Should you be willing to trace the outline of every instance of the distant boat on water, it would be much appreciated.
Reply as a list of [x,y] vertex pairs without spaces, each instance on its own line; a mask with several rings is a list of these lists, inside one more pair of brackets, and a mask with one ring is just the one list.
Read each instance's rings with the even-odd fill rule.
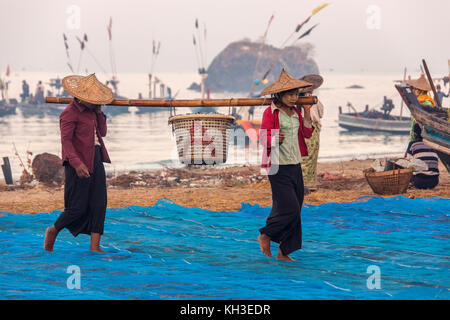
[[346,89],[363,89],[364,87],[360,85],[355,85],[357,84],[346,87]]
[[0,117],[17,114],[16,113],[16,104],[14,105],[10,104],[6,104],[6,102],[5,100],[1,100],[0,103]]
[[339,108],[339,116],[338,120],[339,126],[350,131],[366,130],[373,131],[377,131],[393,133],[407,133],[410,131],[411,123],[411,117],[398,117],[390,115],[390,113],[394,107],[391,99],[384,98],[383,106],[381,108],[382,112],[373,109],[369,110],[368,104],[363,112],[358,112],[349,102],[347,105],[353,112],[343,113],[341,105]]

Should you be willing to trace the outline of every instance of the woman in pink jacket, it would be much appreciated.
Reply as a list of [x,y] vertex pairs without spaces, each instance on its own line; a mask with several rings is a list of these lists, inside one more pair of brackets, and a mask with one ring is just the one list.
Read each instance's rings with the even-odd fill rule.
[[305,81],[296,79],[283,70],[275,82],[262,91],[261,95],[271,94],[275,101],[264,111],[260,133],[260,141],[264,146],[262,167],[268,171],[268,176],[271,186],[273,203],[271,212],[266,221],[266,225],[260,229],[258,240],[262,252],[269,257],[272,257],[270,247],[271,241],[278,243],[279,247],[276,260],[287,261],[295,261],[287,255],[302,248],[301,219],[300,215],[304,196],[304,186],[300,161],[302,156],[307,156],[308,154],[305,138],[310,138],[314,129],[312,125],[310,110],[311,105],[303,105],[304,113],[304,120],[301,112],[296,105],[300,88],[309,88],[312,84]]

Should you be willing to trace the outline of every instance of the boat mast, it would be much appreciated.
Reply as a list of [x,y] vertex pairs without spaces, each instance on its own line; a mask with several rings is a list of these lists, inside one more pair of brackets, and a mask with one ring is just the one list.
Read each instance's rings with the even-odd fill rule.
[[[274,16],[274,13],[270,18],[265,31],[258,51],[258,55],[253,74],[252,79],[253,81],[256,77],[260,61],[262,57],[262,52],[266,42],[269,29],[273,20]],[[251,97],[256,87],[259,83],[259,80],[255,80],[251,88],[248,96]]]
[[[285,48],[288,42],[294,35],[300,31],[302,27],[310,21],[313,16],[323,9],[329,5],[329,3],[324,3],[314,9],[309,17],[305,20],[296,26],[295,30],[291,33],[287,39],[282,43],[279,49],[282,50]],[[273,66],[273,63],[270,65],[262,78],[254,80],[254,83],[250,91],[249,96],[251,96],[254,91],[259,84],[267,81],[266,78],[270,72]],[[314,25],[314,26],[298,37],[294,39],[294,41],[289,45],[292,46],[299,40],[309,35],[311,32],[318,24]],[[281,61],[281,56],[278,60]],[[280,55],[283,53],[281,51]]]
[[117,72],[115,60],[115,55],[113,46],[112,41],[112,17],[110,17],[109,25],[107,27],[108,34],[109,40],[109,45],[110,61],[112,74],[112,78],[109,82],[112,86],[114,91],[114,95],[117,96],[119,95],[118,89],[118,85],[119,81],[117,78]]
[[425,59],[422,59],[422,61],[424,68],[426,72],[427,77],[433,92],[435,100],[436,103],[439,108],[442,108],[441,102],[438,95],[437,94],[436,88],[433,81],[433,78],[432,78],[426,62]]
[[205,85],[205,81],[208,76],[206,69],[206,27],[204,23],[203,35],[203,39],[205,43],[205,52],[203,52],[202,47],[202,36],[200,28],[199,29],[198,19],[196,19],[195,24],[195,28],[197,32],[197,37],[198,41],[196,41],[195,34],[193,40],[193,41],[196,52],[197,64],[198,62],[199,67],[198,71],[201,78],[201,98],[205,100],[205,92],[206,94]]
[[[403,103],[403,98],[401,101],[400,115],[399,120],[402,120]],[[404,71],[403,80],[402,84],[404,84],[406,80],[406,78],[407,68],[405,67]]]
[[[151,55],[150,70],[148,75],[149,77],[149,99],[153,98],[152,97],[152,93],[154,94],[153,95],[156,99],[156,91],[154,90],[152,91],[152,82],[154,67],[156,62],[157,56],[158,58],[161,43],[159,41],[157,47],[154,39],[153,41],[152,56]],[[156,76],[155,79],[156,81]]]
[[10,66],[8,65],[5,73],[5,77],[4,80],[3,80],[0,75],[0,79],[1,91],[2,100],[6,100],[5,101],[8,105],[9,101],[8,92],[8,84],[7,77],[9,77],[10,73]]

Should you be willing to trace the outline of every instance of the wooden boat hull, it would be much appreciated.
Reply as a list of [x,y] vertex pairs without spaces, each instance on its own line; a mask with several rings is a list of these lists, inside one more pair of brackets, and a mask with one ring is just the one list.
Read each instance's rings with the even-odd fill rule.
[[[150,107],[152,108],[146,107],[137,107],[137,114],[145,114],[164,111],[169,111],[170,109],[166,107]],[[153,100],[168,100],[173,99],[169,96],[165,96],[167,97],[159,98],[153,98]]]
[[16,113],[16,106],[12,106],[6,105],[4,106],[0,105],[0,117],[11,115],[17,114]]
[[[245,145],[248,145],[252,144],[257,145],[259,141],[259,134],[261,125],[261,121],[251,120],[237,120],[235,125],[234,125],[233,129],[236,130],[242,129],[245,133]],[[236,144],[239,141],[235,141]]]
[[112,117],[124,114],[128,114],[129,112],[129,111],[128,107],[118,107],[120,108],[108,106],[103,106],[102,109],[106,116],[111,117]]
[[432,136],[427,133],[423,133],[423,142],[427,145],[434,149],[438,155],[438,156],[446,168],[449,173],[450,173],[450,154],[449,152],[450,148],[450,144],[444,142]]
[[137,114],[145,114],[158,112],[171,110],[169,108],[163,107],[151,107],[153,108],[145,107],[137,107]]
[[51,116],[59,116],[66,106],[67,105],[57,105],[41,104],[19,103],[18,108],[21,112],[23,116],[27,118],[28,117],[36,116],[40,117]]
[[339,118],[338,122],[340,127],[344,128],[351,131],[360,130],[365,130],[386,132],[395,133],[407,133],[410,131],[411,123],[411,119],[403,117],[402,120],[392,120],[378,119],[366,118],[362,116],[353,114],[347,114],[343,113],[339,114]]
[[191,109],[193,113],[212,113],[216,112],[217,109],[214,107],[192,107]]
[[411,89],[408,85],[396,85],[396,87],[417,123],[423,124],[424,129],[422,133],[423,142],[435,150],[448,171],[450,174],[450,122],[448,121],[446,108],[439,109],[436,107],[431,108],[420,104]]

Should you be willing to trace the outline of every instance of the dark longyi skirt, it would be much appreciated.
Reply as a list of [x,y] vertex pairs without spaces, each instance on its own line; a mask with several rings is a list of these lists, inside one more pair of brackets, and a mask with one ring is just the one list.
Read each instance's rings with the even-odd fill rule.
[[437,175],[433,175],[431,176],[423,174],[416,174],[418,175],[413,175],[412,180],[414,187],[418,188],[419,189],[432,189],[436,187],[438,185],[439,181],[439,176]]
[[301,165],[280,165],[277,173],[269,176],[272,192],[272,197],[273,203],[271,212],[266,221],[266,226],[259,230],[261,234],[265,234],[270,237],[272,241],[280,244],[281,251],[284,255],[288,255],[302,247],[301,209],[304,197],[304,188]]
[[65,186],[64,199],[65,207],[64,211],[58,218],[54,225],[58,231],[66,228],[76,237],[79,233],[87,234],[96,233],[103,234],[105,217],[107,205],[106,175],[102,159],[101,146],[95,146],[94,169],[89,178],[80,178],[73,167],[67,164],[65,167]]

